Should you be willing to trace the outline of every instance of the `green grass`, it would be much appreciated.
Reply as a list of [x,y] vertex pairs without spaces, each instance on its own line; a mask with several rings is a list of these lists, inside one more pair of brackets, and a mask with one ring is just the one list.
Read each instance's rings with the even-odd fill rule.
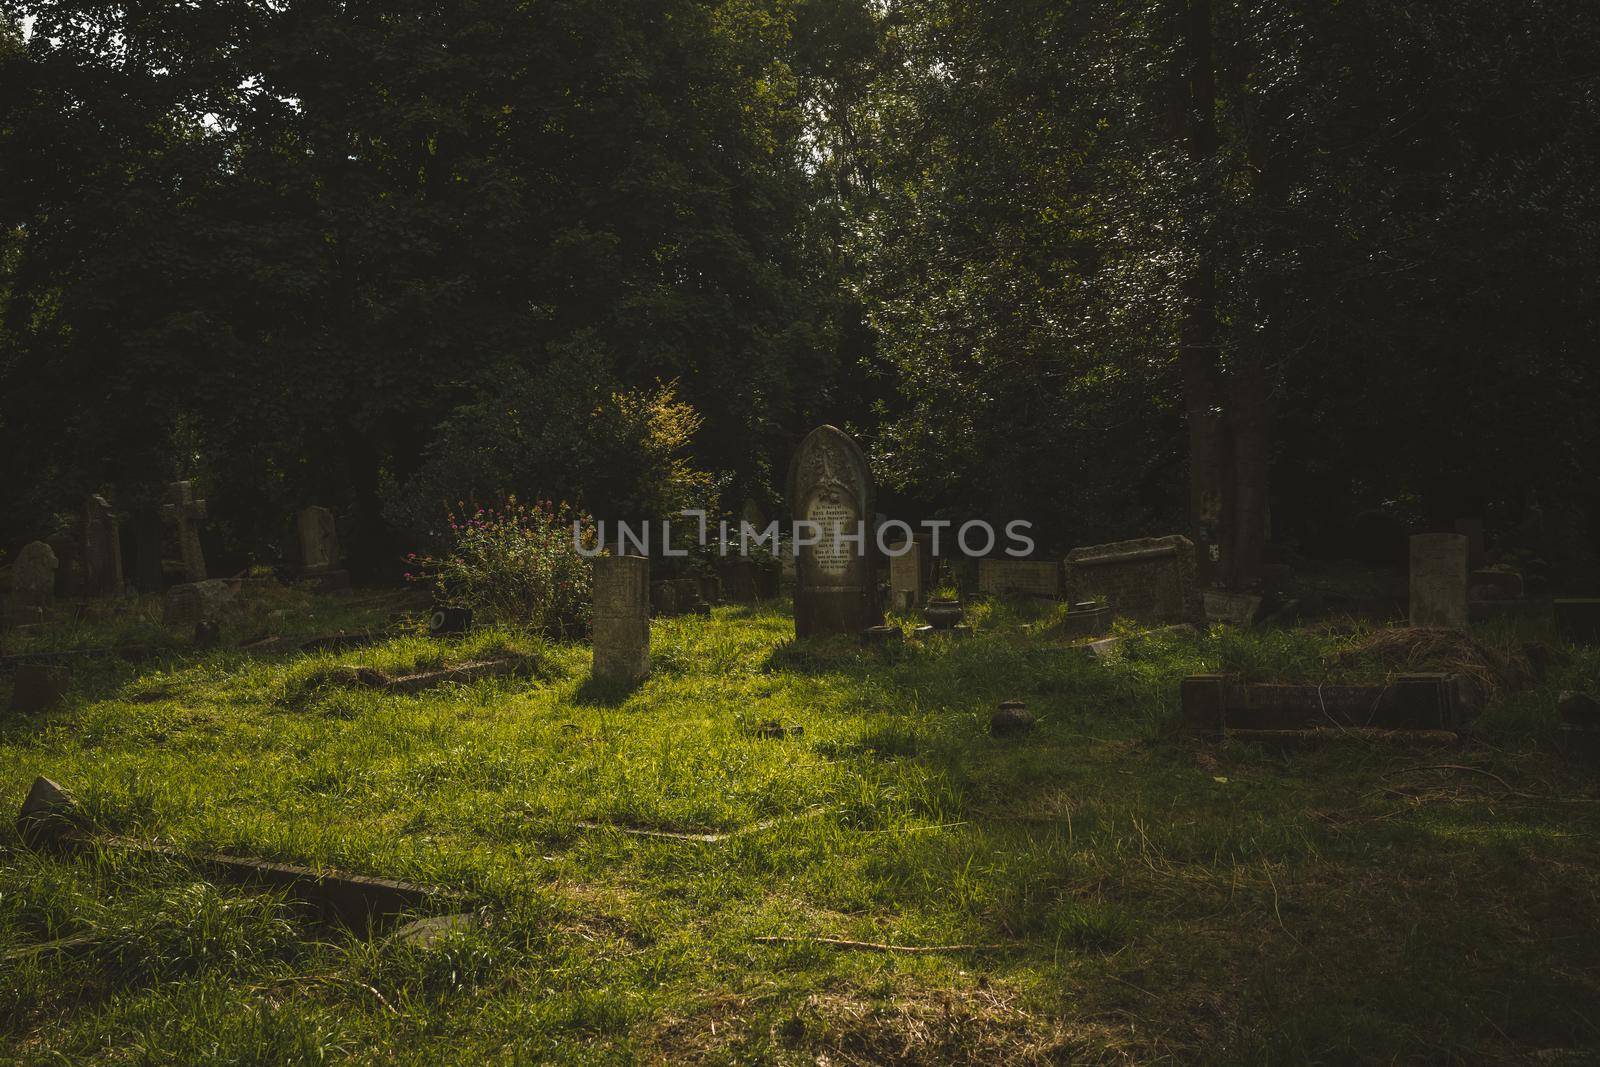
[[[35,774],[66,784],[104,831],[440,884],[492,922],[423,950],[317,923],[272,897],[210,883],[181,862],[90,849],[62,859],[27,853],[9,825],[0,829],[0,955],[77,934],[83,942],[0,962],[0,1061],[26,1063],[1026,1062],[1030,1060],[1294,1063],[1385,1060],[1593,1062],[1600,1039],[1600,787],[1552,750],[1557,690],[1600,687],[1600,655],[1574,653],[1545,684],[1494,704],[1471,745],[1444,751],[1350,741],[1288,755],[1239,743],[1207,745],[1168,736],[1182,674],[1219,669],[1301,680],[1381,675],[1381,665],[1335,662],[1366,633],[1360,626],[1129,640],[1119,659],[1095,665],[1049,637],[1042,607],[1003,603],[974,612],[977,636],[873,654],[841,639],[796,645],[784,603],[654,622],[654,676],[632,693],[605,692],[589,682],[587,648],[493,629],[447,645],[403,634],[376,648],[314,655],[185,650],[141,612],[31,636],[34,646],[67,647],[137,638],[166,650],[139,665],[106,658],[78,663],[65,708],[0,720],[0,796],[13,811]],[[532,674],[397,696],[318,683],[334,664],[373,665],[389,672],[510,652],[528,656]],[[398,602],[275,594],[240,613],[227,638],[385,624]],[[993,948],[916,956],[852,952],[819,943],[758,943],[770,934]],[[1002,742],[986,734],[988,712],[1003,698],[1023,698],[1042,720],[1031,736]],[[743,832],[711,845],[578,827],[585,821],[637,828]],[[752,728],[770,720],[804,727],[798,737],[763,739]]]

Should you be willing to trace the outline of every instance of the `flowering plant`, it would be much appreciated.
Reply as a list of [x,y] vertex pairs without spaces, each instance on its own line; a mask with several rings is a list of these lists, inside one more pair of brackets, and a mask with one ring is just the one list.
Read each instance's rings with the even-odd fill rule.
[[431,586],[438,603],[470,607],[499,621],[524,624],[556,636],[586,632],[590,618],[592,587],[592,565],[576,551],[574,528],[589,546],[596,536],[592,517],[577,509],[547,500],[526,504],[511,495],[498,507],[471,507],[461,503],[449,514],[448,547],[439,556],[409,554],[407,580]]

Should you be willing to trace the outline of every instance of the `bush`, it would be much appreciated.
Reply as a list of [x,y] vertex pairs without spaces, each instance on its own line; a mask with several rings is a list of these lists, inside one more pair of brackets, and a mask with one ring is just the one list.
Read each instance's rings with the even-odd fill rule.
[[498,370],[478,396],[462,404],[436,427],[420,468],[402,485],[389,487],[385,520],[430,550],[442,550],[451,539],[443,518],[453,502],[463,497],[485,499],[537,493],[573,501],[606,521],[675,518],[683,508],[702,508],[715,513],[715,486],[710,474],[696,468],[689,457],[702,418],[665,382],[648,389],[628,388],[616,374],[611,353],[591,335],[581,335],[551,349],[536,370],[512,360]]
[[490,508],[461,506],[448,516],[448,547],[437,556],[411,555],[407,580],[431,586],[439,603],[469,607],[500,622],[526,625],[555,636],[586,633],[591,610],[592,570],[590,560],[579,554],[574,543],[575,523],[588,545],[595,542],[594,520],[581,511],[547,501],[527,505],[510,496],[502,506]]

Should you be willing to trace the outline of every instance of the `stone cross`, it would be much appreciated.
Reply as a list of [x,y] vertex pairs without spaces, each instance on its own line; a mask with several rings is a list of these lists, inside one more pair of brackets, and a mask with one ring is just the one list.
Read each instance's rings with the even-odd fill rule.
[[124,592],[119,524],[114,510],[102,495],[89,496],[84,509],[81,532],[83,577],[83,594],[90,597],[119,596]]
[[12,569],[12,619],[19,624],[41,621],[50,603],[58,562],[54,551],[44,542],[35,541],[24,546],[19,550]]
[[203,581],[208,577],[196,520],[207,515],[206,500],[194,500],[190,481],[177,481],[168,485],[171,502],[163,507],[163,515],[176,526],[178,542],[187,582],[192,583]]
[[874,484],[865,456],[854,440],[835,427],[824,425],[810,432],[797,448],[789,473],[789,503],[795,524],[796,571],[795,622],[797,638],[834,633],[860,634],[866,628],[882,624],[873,553],[873,532],[866,521],[873,515]]
[[632,684],[639,682],[650,672],[649,625],[650,601],[649,560],[641,556],[602,556],[594,559],[592,636],[593,644],[593,677],[596,681]]
[[1415,627],[1439,627],[1464,629],[1468,621],[1468,567],[1470,544],[1469,537],[1455,533],[1430,533],[1411,536],[1410,541],[1410,575],[1409,590],[1410,624]]

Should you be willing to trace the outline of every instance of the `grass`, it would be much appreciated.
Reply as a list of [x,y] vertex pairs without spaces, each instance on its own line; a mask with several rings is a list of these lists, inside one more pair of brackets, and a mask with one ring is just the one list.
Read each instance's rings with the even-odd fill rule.
[[[842,638],[796,645],[783,602],[653,623],[653,676],[634,692],[603,691],[588,680],[588,649],[492,628],[446,644],[404,632],[371,649],[313,654],[239,651],[235,642],[276,632],[383,626],[399,602],[272,593],[244,609],[213,652],[186,650],[141,611],[30,636],[35,647],[78,647],[137,639],[157,648],[153,659],[79,661],[65,708],[0,720],[0,798],[13,807],[39,773],[70,787],[103,831],[439,884],[489,923],[422,949],[319,924],[271,896],[209,883],[184,863],[90,849],[59,859],[32,854],[0,826],[0,971],[0,1060],[19,1063],[1094,1062],[1594,1061],[1600,1050],[1600,806],[1596,778],[1553,751],[1556,692],[1600,688],[1600,654],[1573,651],[1545,683],[1494,702],[1470,745],[1442,752],[1351,740],[1289,755],[1239,743],[1207,745],[1168,736],[1182,674],[1221,669],[1296,681],[1380,676],[1392,666],[1351,652],[1373,636],[1367,625],[1130,639],[1112,662],[1092,664],[1049,636],[1043,607],[1005,603],[975,611],[976,636],[871,653]],[[403,696],[324,684],[333,665],[369,665],[390,673],[511,653],[528,657],[531,672]],[[1026,699],[1041,725],[1020,740],[990,739],[987,714],[1004,698]],[[987,948],[911,955],[755,940],[775,936]],[[712,843],[635,836],[625,829],[744,833]],[[769,720],[804,727],[801,734],[764,738],[756,728]],[[1488,647],[1510,647],[1528,633],[1482,633]]]

